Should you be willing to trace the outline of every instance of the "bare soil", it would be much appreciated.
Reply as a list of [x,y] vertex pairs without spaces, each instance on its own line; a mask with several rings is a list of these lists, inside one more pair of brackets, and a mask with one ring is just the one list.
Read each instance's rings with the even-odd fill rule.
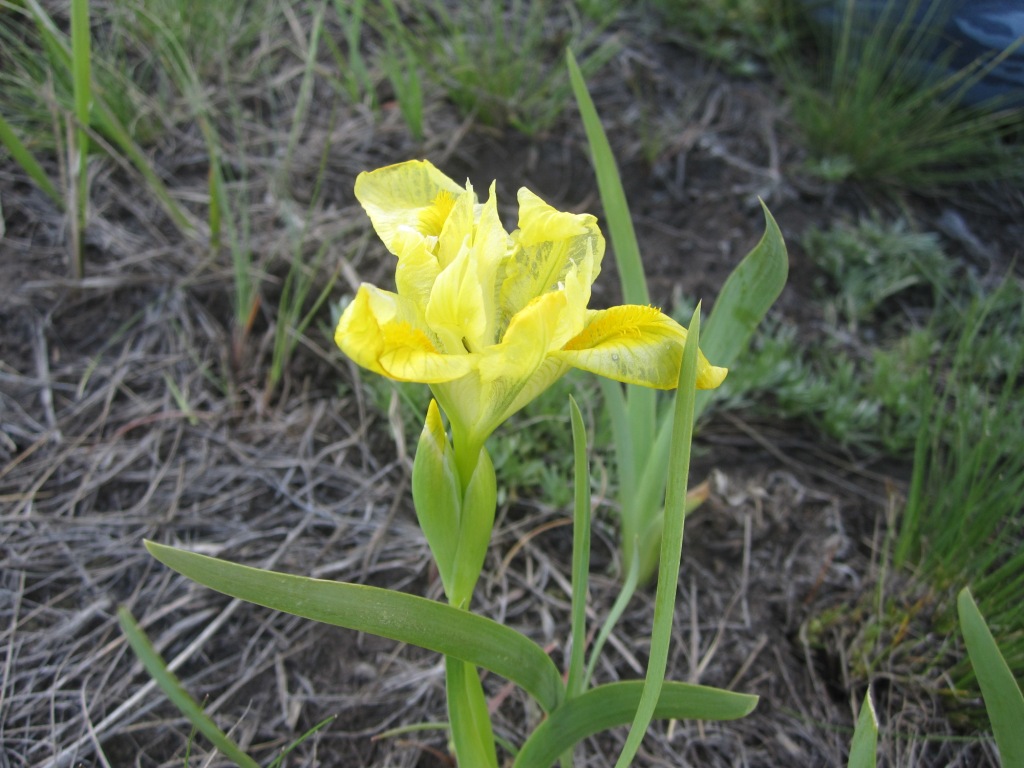
[[[339,268],[333,301],[363,280],[386,283],[389,263],[351,193],[356,173],[412,157],[428,157],[455,179],[467,176],[482,190],[495,178],[506,206],[522,184],[564,208],[601,213],[581,127],[571,110],[551,132],[533,138],[476,125],[438,97],[428,99],[425,142],[411,141],[393,104],[378,112],[341,106],[332,123],[326,89],[303,131],[290,172],[282,176],[272,153],[248,159],[252,249],[261,274],[261,308],[241,344],[232,322],[232,275],[228,253],[175,229],[135,175],[100,154],[92,160],[86,277],[71,279],[67,220],[8,159],[0,159],[0,192],[5,228],[0,238],[0,519],[1,766],[163,766],[224,764],[150,682],[123,640],[114,611],[127,605],[196,698],[264,765],[293,739],[327,716],[335,720],[286,759],[286,766],[452,766],[442,730],[413,731],[379,740],[384,730],[445,719],[442,661],[432,653],[242,604],[190,583],[153,561],[141,547],[147,538],[276,570],[383,586],[437,598],[441,590],[409,503],[410,451],[403,433],[368,401],[360,372],[333,348],[327,311],[311,326],[276,391],[264,394],[276,304],[292,249],[292,219],[308,205],[324,144],[330,142],[323,197],[314,205],[304,254],[332,242],[316,290]],[[709,479],[712,497],[688,522],[669,678],[722,686],[762,696],[754,715],[734,723],[659,723],[645,740],[638,766],[843,766],[865,679],[857,674],[857,616],[878,585],[887,517],[898,506],[908,462],[847,455],[800,425],[734,413],[712,413],[700,430],[695,480]],[[814,273],[797,244],[802,230],[874,209],[901,210],[925,230],[959,219],[947,244],[980,269],[998,269],[1019,257],[1024,231],[1020,190],[953,190],[947,198],[891,198],[850,186],[829,187],[801,174],[803,151],[775,83],[726,75],[683,47],[640,37],[624,21],[622,51],[590,86],[620,161],[655,301],[668,307],[680,291],[712,304],[719,286],[764,230],[758,197],[769,204],[791,245],[791,280],[775,312],[812,337],[820,320],[811,299]],[[526,498],[504,504],[475,609],[533,636],[561,663],[568,629],[570,541],[567,510]],[[881,765],[996,766],[990,742],[952,728],[940,699],[940,670],[929,685],[907,682],[897,654],[871,676],[882,726]],[[182,124],[152,149],[153,163],[201,223],[207,178],[198,128]],[[650,589],[635,599],[597,671],[601,681],[642,676],[654,598]],[[619,590],[614,518],[602,497],[594,537],[592,620],[602,619]],[[540,716],[523,693],[490,676],[497,734],[519,742]],[[585,742],[577,765],[611,766],[624,731]],[[246,123],[254,146],[284,146],[285,102],[266,123]],[[942,660],[952,649],[932,636],[922,615],[911,647]],[[615,269],[610,257],[594,294],[597,305],[615,301]],[[852,616],[846,628],[815,631],[815,619],[836,609]],[[644,135],[668,132],[656,152],[646,153]]]

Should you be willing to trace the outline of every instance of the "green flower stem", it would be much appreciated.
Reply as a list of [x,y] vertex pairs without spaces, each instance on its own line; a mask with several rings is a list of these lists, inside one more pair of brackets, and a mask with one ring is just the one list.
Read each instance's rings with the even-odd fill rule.
[[589,470],[587,460],[587,437],[582,415],[575,400],[570,395],[570,410],[574,451],[575,488],[573,530],[571,637],[572,642],[567,681],[567,696],[571,698],[583,692],[587,686],[589,678],[584,674],[586,636],[586,604],[588,589],[591,540],[590,529],[591,503]]
[[487,704],[477,670],[473,665],[452,657],[445,657],[446,687],[451,733],[459,766],[487,768],[497,768],[497,758],[493,733]]
[[[457,543],[451,570],[453,574],[449,602],[457,608],[468,609],[486,556],[496,510],[496,484],[493,466],[485,448],[452,422],[452,441],[455,465],[459,479],[462,501],[458,524]],[[452,739],[459,765],[486,768],[498,768],[495,742],[487,703],[476,666],[447,655],[445,659],[446,690]]]

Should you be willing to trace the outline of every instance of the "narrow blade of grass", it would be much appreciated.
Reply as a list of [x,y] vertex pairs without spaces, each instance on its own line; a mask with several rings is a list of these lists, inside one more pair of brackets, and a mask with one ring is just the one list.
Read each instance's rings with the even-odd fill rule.
[[310,738],[337,718],[337,715],[332,715],[313,726],[288,745],[274,761],[269,764],[268,768],[278,768],[282,765],[284,760],[288,755],[305,741]]
[[312,95],[313,79],[321,34],[322,34],[326,0],[317,9],[312,24],[304,65],[303,74],[291,120],[291,126],[288,137],[284,161],[280,167],[280,171],[283,175],[289,172],[295,147],[303,130],[309,110]]
[[964,588],[959,594],[957,602],[961,628],[970,659],[978,679],[1003,766],[1024,766],[1024,697],[968,589]]
[[567,51],[566,57],[573,89],[586,133],[610,236],[626,302],[630,304],[648,305],[650,301],[645,274],[633,225],[621,179],[611,148],[579,68],[571,51]]
[[71,30],[72,72],[76,127],[70,134],[75,139],[68,145],[73,156],[68,160],[72,178],[74,209],[72,213],[75,223],[73,230],[73,259],[76,277],[81,278],[85,270],[83,241],[88,209],[88,168],[90,116],[93,98],[91,84],[91,45],[89,19],[89,0],[71,0]]
[[118,620],[132,649],[143,664],[149,674],[161,689],[182,713],[216,748],[242,768],[259,768],[259,764],[254,760],[225,733],[216,724],[187,692],[175,675],[171,672],[127,609],[122,607],[118,611]]
[[651,646],[643,692],[625,744],[615,768],[627,768],[631,763],[654,715],[664,682],[673,622],[685,518],[685,509],[694,417],[694,396],[696,389],[697,354],[700,336],[700,308],[699,304],[691,319],[679,377],[674,418],[673,438],[670,451],[670,468],[666,499]]
[[567,697],[571,698],[583,692],[588,682],[584,674],[586,635],[586,603],[588,591],[591,537],[591,513],[590,477],[587,455],[587,437],[582,415],[576,402],[570,394],[570,411],[573,439],[574,461],[574,495],[571,630],[572,643],[567,681]]
[[65,201],[34,156],[16,134],[12,127],[2,115],[0,115],[0,142],[7,150],[15,161],[29,176],[44,193],[61,209],[65,209]]

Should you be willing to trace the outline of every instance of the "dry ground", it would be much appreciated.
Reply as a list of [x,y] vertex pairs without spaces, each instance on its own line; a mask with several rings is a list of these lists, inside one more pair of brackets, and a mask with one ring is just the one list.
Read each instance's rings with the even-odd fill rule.
[[[70,279],[66,219],[7,161],[0,162],[0,191],[6,230],[0,242],[0,505],[0,648],[0,766],[182,766],[190,727],[152,686],[127,648],[113,614],[128,605],[196,698],[264,764],[288,741],[326,716],[337,719],[287,760],[293,766],[450,766],[444,734],[428,730],[375,741],[384,729],[444,719],[442,663],[430,653],[240,604],[179,578],[146,556],[144,537],[259,566],[440,596],[439,583],[408,503],[409,454],[399,431],[367,401],[359,372],[331,347],[327,311],[312,326],[276,393],[263,395],[274,306],[290,254],[289,219],[307,203],[324,143],[330,142],[324,197],[315,205],[306,250],[332,240],[324,276],[344,264],[334,300],[362,279],[384,282],[389,266],[351,192],[357,172],[411,157],[429,157],[456,179],[468,175],[479,189],[494,179],[505,202],[523,184],[569,210],[600,210],[575,114],[536,140],[475,126],[438,99],[429,100],[424,143],[410,141],[397,112],[342,108],[332,129],[325,98],[308,118],[290,175],[282,182],[270,155],[252,158],[248,183],[253,248],[262,274],[263,307],[244,346],[232,339],[228,254],[180,236],[128,171],[99,156],[93,161],[86,278]],[[821,650],[810,643],[806,623],[829,607],[854,605],[876,585],[887,510],[897,502],[905,465],[875,465],[844,454],[794,425],[753,421],[740,414],[711,416],[701,430],[696,478],[710,478],[712,499],[688,522],[670,677],[758,693],[762,704],[740,723],[660,723],[646,740],[638,764],[656,766],[831,766],[844,764],[854,706],[864,692],[849,676],[848,636]],[[768,81],[731,79],[671,45],[627,46],[591,86],[622,165],[656,301],[667,304],[677,289],[711,302],[724,277],[761,234],[757,196],[765,198],[792,243],[808,223],[822,224],[867,207],[857,190],[825,189],[798,174],[802,155],[778,93]],[[561,660],[568,624],[568,511],[520,499],[503,506],[475,609],[526,632]],[[883,667],[876,676],[884,765],[995,766],[993,750],[986,741],[922,738],[952,734],[937,698]],[[202,219],[206,172],[198,130],[184,125],[153,149],[153,161],[181,199]],[[645,591],[632,605],[597,673],[601,680],[642,676],[653,595]],[[909,202],[927,229],[947,210],[958,211],[973,233],[994,246],[1020,240],[1020,198],[991,198],[1007,205],[995,214],[966,204]],[[597,511],[591,615],[600,620],[617,594],[615,533],[607,507]],[[491,678],[498,734],[519,741],[538,715],[521,693]],[[813,333],[808,266],[794,247],[792,277],[778,310]],[[623,732],[586,742],[578,765],[610,766]],[[643,119],[670,129],[672,139],[650,164],[637,137]],[[283,128],[272,120],[245,125],[254,146],[281,146]],[[611,259],[596,294],[600,304],[615,298]],[[223,765],[199,739],[190,765]]]

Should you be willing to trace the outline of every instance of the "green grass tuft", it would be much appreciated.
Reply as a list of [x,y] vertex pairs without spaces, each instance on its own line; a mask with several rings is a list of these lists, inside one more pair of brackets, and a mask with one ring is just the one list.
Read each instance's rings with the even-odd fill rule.
[[426,80],[435,83],[460,110],[484,124],[499,127],[509,126],[531,136],[550,128],[572,102],[572,92],[562,58],[566,46],[574,51],[585,76],[592,75],[612,57],[618,48],[613,38],[600,39],[601,27],[581,20],[570,5],[557,8],[541,0],[514,0],[509,4],[490,1],[450,5],[439,0],[420,0],[398,26],[392,22],[388,34],[407,57],[416,56]]
[[[1021,463],[1021,448],[1024,444],[1024,286],[1010,276],[990,296],[974,298],[959,315],[943,356],[943,375],[928,383],[922,394],[924,415],[916,447],[914,472],[906,508],[896,541],[895,563],[915,564],[921,576],[949,595],[951,613],[953,593],[959,584],[970,583],[1014,674],[1024,676],[1024,609],[1019,598],[1024,592],[1024,553],[1019,546],[1024,530],[1024,467]],[[953,678],[961,684],[971,676],[965,664]]]
[[[845,10],[814,63],[805,61],[804,46],[785,47],[773,59],[790,97],[794,119],[801,128],[813,155],[808,168],[834,182],[847,178],[924,190],[961,182],[1024,178],[1024,149],[1005,140],[1018,135],[1024,110],[987,105],[972,108],[957,106],[957,96],[981,78],[1006,51],[949,75],[924,80],[920,61],[928,57],[935,44],[926,24],[912,21],[920,3],[895,3],[868,29],[863,29],[856,13],[856,0],[847,0]],[[792,28],[792,13],[783,22]]]

